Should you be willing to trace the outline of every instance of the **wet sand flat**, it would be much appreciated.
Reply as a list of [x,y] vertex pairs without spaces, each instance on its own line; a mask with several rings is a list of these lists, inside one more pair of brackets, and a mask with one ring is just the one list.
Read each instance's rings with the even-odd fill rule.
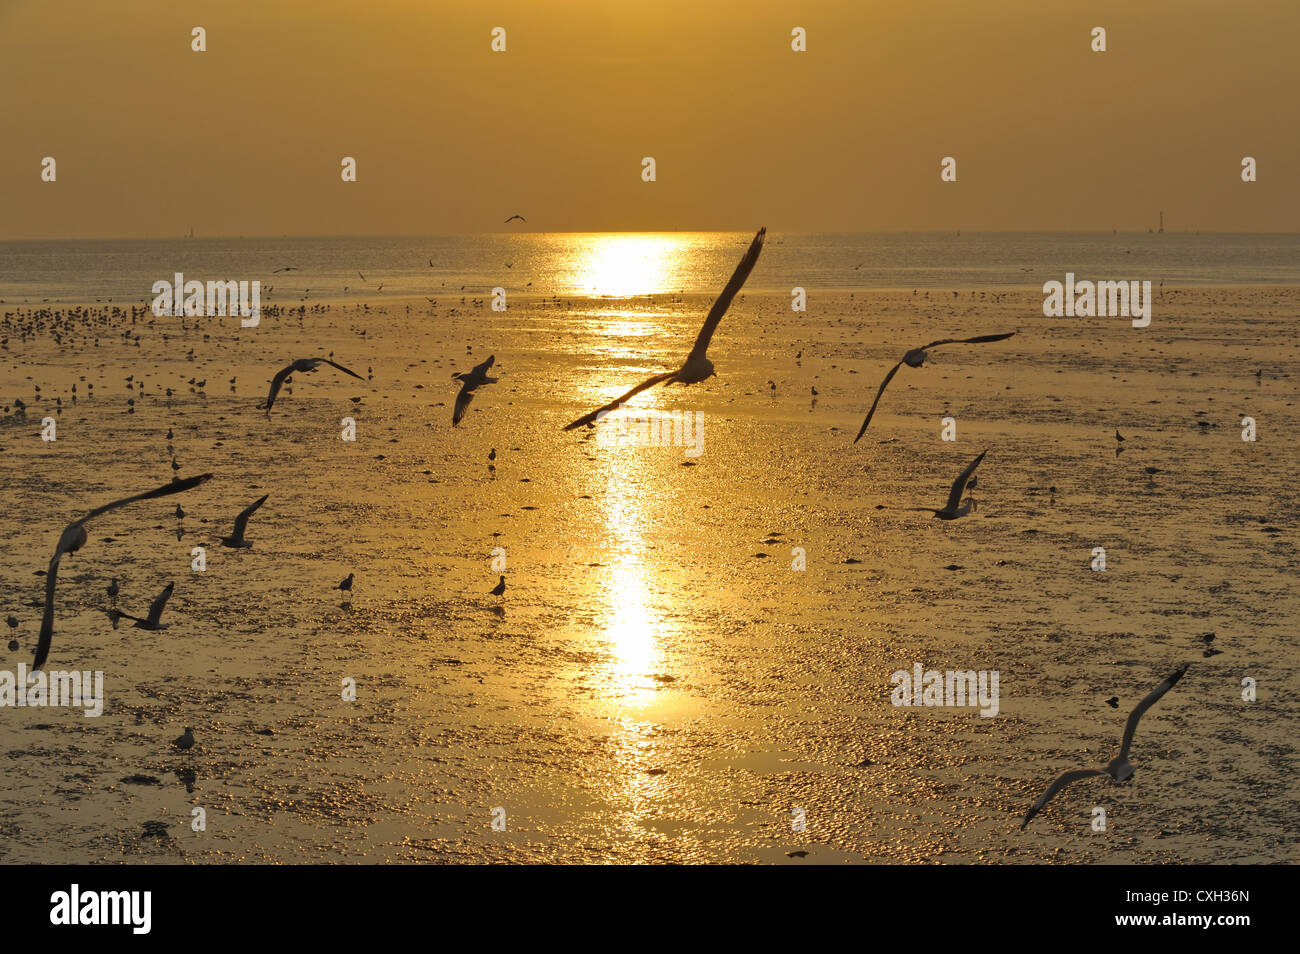
[[[1121,318],[1045,319],[1038,289],[812,294],[808,313],[791,313],[788,295],[740,296],[709,349],[720,375],[703,385],[646,391],[638,406],[703,413],[704,448],[614,446],[562,425],[681,360],[710,298],[512,299],[509,310],[409,299],[271,308],[254,330],[231,318],[60,317],[10,305],[0,354],[1,612],[18,617],[19,651],[2,651],[1,670],[31,663],[47,563],[64,525],[95,505],[169,481],[173,448],[182,475],[216,474],[197,491],[105,515],[61,567],[51,668],[104,671],[107,710],[97,719],[63,708],[0,708],[0,862],[788,862],[947,862],[1295,862],[1297,666],[1297,287],[1163,288],[1145,330]],[[890,673],[913,667],[1000,672],[1000,712],[892,706]],[[1022,814],[1059,772],[1109,761],[1132,705],[1184,661],[1188,675],[1143,718],[1128,784],[1089,779],[1067,788],[1021,833]],[[1008,342],[936,350],[922,369],[901,369],[861,443],[852,440],[883,375],[906,349],[930,340],[1019,329]],[[898,507],[941,506],[957,473],[983,449],[975,514],[949,523]],[[162,633],[109,625],[104,587],[116,576],[121,609],[140,615],[168,580],[177,582]],[[332,354],[367,382],[326,369],[293,378],[268,418],[254,407],[287,359]],[[451,428],[452,377],[491,354],[500,383],[480,389],[460,427]],[[241,508],[270,493],[248,526],[249,551],[217,546]],[[508,592],[495,598],[492,548],[505,547]],[[199,743],[187,754],[169,744],[188,725]],[[191,572],[191,548],[205,543],[207,570]],[[57,418],[57,441],[40,440],[43,417]],[[1108,831],[1091,830],[1093,806],[1106,808]],[[1105,573],[1089,569],[1096,546],[1108,551]],[[340,440],[343,417],[356,420],[356,442]],[[1257,421],[1257,441],[1240,439],[1244,416]],[[207,831],[191,831],[193,808],[206,809]],[[1258,682],[1258,701],[1241,700],[1245,677]],[[946,416],[956,419],[957,441],[940,440]],[[357,701],[342,700],[343,679],[356,679]],[[332,587],[354,571],[351,598]]]

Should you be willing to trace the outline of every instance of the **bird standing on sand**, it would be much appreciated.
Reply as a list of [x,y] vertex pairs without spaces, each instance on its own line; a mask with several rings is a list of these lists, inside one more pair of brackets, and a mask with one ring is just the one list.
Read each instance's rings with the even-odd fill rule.
[[193,729],[190,727],[186,727],[182,735],[173,740],[172,744],[174,748],[185,752],[194,746],[196,741],[193,734]]
[[1133,776],[1135,769],[1127,759],[1138,723],[1144,713],[1152,706],[1182,678],[1190,664],[1185,663],[1167,677],[1133,709],[1126,723],[1120,753],[1103,769],[1089,769],[1066,772],[1055,780],[1028,811],[1021,825],[1022,831],[1034,816],[1044,808],[1054,795],[1071,782],[1093,776],[1106,775],[1115,781],[1122,782]]
[[79,551],[88,540],[85,525],[95,517],[133,502],[179,493],[193,488],[210,479],[212,474],[205,474],[187,479],[174,479],[171,483],[144,493],[112,502],[96,509],[68,525],[61,536],[47,570],[45,604],[36,653],[32,669],[39,670],[47,660],[53,636],[54,596],[58,569],[63,555]]
[[719,323],[756,264],[763,246],[766,230],[764,226],[758,231],[727,284],[715,302],[705,320],[692,349],[679,369],[651,377],[604,406],[581,417],[565,426],[565,431],[592,424],[637,394],[655,385],[677,383],[685,385],[699,383],[716,374],[714,365],[706,356],[707,349]]
[[905,508],[912,511],[928,511],[933,513],[936,518],[947,520],[961,518],[976,508],[974,498],[967,498],[963,505],[961,502],[963,494],[977,484],[973,476],[974,472],[986,454],[987,449],[974,459],[952,484],[949,496],[944,508],[940,509],[921,507]]
[[917,368],[921,367],[928,356],[928,351],[939,346],[956,343],[984,343],[1004,340],[1014,335],[1015,332],[981,336],[965,339],[943,339],[908,351],[899,362],[892,367],[883,380],[871,407],[854,441],[856,444],[866,431],[885,388],[901,367],[905,364],[910,367]]
[[347,577],[342,580],[335,588],[341,591],[347,592],[351,592],[353,586],[354,574],[350,572]]
[[257,405],[259,409],[264,409],[269,417],[270,411],[281,388],[292,373],[308,373],[313,372],[322,364],[327,364],[339,370],[360,380],[364,380],[362,376],[341,365],[327,358],[309,358],[307,359],[297,359],[281,370],[273,377],[266,403]]
[[490,591],[492,595],[499,596],[504,594],[506,587],[506,579],[504,575],[501,575],[499,579],[499,583]]
[[453,427],[457,425],[464,415],[473,397],[474,390],[487,384],[496,383],[498,379],[486,375],[496,359],[491,354],[485,361],[473,367],[470,371],[456,374],[452,376],[463,383],[456,399],[453,412]]
[[106,592],[115,605],[120,589],[117,578],[114,577],[106,588]]
[[266,494],[245,509],[236,517],[232,534],[220,540],[221,545],[232,548],[252,548],[252,542],[246,539],[244,535],[248,521],[252,514],[260,508],[268,498],[270,494]]

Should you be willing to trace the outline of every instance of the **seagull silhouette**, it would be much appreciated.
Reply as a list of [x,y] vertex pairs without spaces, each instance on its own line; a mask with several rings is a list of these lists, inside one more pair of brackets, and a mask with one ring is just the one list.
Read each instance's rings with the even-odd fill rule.
[[898,363],[892,367],[883,380],[871,407],[854,441],[856,444],[865,432],[887,385],[904,364],[914,368],[921,367],[928,356],[928,351],[939,346],[956,343],[984,343],[1003,340],[1013,336],[1015,332],[981,336],[965,339],[943,339],[908,351]]
[[354,573],[350,572],[347,577],[342,580],[335,588],[342,591],[349,592],[352,590],[354,578]]
[[1028,811],[1021,825],[1022,831],[1034,816],[1041,811],[1060,790],[1072,782],[1092,776],[1106,775],[1115,781],[1122,782],[1132,777],[1135,771],[1128,757],[1138,723],[1145,712],[1150,708],[1182,678],[1190,664],[1185,663],[1167,677],[1149,694],[1136,705],[1129,716],[1124,730],[1120,752],[1104,769],[1089,769],[1069,771],[1058,777]]
[[504,224],[507,224],[512,221],[516,219],[520,220],[522,222],[526,223],[526,219],[522,215],[516,214],[510,217],[506,220]]
[[271,382],[270,390],[266,402],[258,405],[258,409],[265,409],[269,418],[270,411],[281,388],[290,375],[297,372],[306,373],[314,372],[322,363],[330,365],[343,372],[361,380],[365,380],[362,376],[341,365],[327,358],[309,358],[295,360],[275,375]]
[[987,449],[974,459],[952,484],[947,502],[942,509],[922,507],[904,508],[913,511],[928,511],[933,513],[934,517],[945,520],[952,520],[966,515],[975,508],[974,498],[967,498],[965,505],[960,505],[962,496],[966,490],[974,488],[976,480],[972,475],[986,454]]
[[260,508],[268,498],[270,494],[265,494],[245,509],[236,517],[232,534],[220,540],[221,545],[232,548],[252,548],[252,542],[246,539],[244,535],[248,521],[252,514]]
[[48,658],[53,635],[54,599],[58,568],[64,555],[76,552],[84,546],[88,539],[85,525],[97,516],[134,502],[161,497],[189,490],[210,479],[213,474],[205,474],[195,477],[175,480],[151,491],[112,502],[96,509],[68,525],[61,536],[47,571],[44,611],[32,670],[39,670]]
[[637,394],[655,385],[677,383],[687,385],[701,382],[716,374],[713,363],[706,356],[707,349],[719,323],[754,267],[763,246],[766,230],[764,226],[758,231],[727,284],[715,302],[705,320],[692,349],[679,369],[651,377],[604,406],[581,417],[565,426],[566,431],[593,423]]
[[454,375],[454,378],[463,382],[461,389],[457,396],[453,412],[453,426],[457,425],[464,415],[473,397],[474,390],[481,386],[497,382],[497,378],[487,376],[487,372],[493,365],[495,360],[494,356],[489,356],[486,360],[472,368],[469,372],[464,372]]
[[[160,618],[167,602],[174,591],[175,582],[170,582],[151,604],[147,618],[142,619],[116,610],[110,611],[109,617],[126,618],[134,621],[134,627],[152,631],[158,631],[168,628],[170,624],[160,624]],[[118,619],[114,619],[114,628]]]
[[506,579],[504,575],[500,575],[499,583],[489,592],[493,595],[500,596],[504,594],[506,587]]

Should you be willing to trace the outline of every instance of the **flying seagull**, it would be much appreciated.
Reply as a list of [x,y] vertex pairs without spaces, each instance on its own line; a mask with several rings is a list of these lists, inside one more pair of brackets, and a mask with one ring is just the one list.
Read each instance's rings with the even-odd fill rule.
[[984,343],[1004,340],[1014,335],[1015,332],[981,336],[964,339],[943,339],[908,351],[899,362],[890,369],[881,384],[874,401],[853,443],[857,443],[865,432],[870,422],[885,388],[903,364],[916,368],[921,367],[928,355],[928,351],[939,346],[956,343]]
[[158,631],[168,628],[170,624],[160,624],[160,618],[167,602],[174,591],[174,582],[170,582],[152,603],[149,610],[148,617],[144,619],[114,610],[110,614],[114,619],[115,627],[118,617],[133,620],[135,627],[151,631]]
[[1138,703],[1129,716],[1125,727],[1120,753],[1103,769],[1086,769],[1066,772],[1054,781],[1026,814],[1021,826],[1022,831],[1034,816],[1041,811],[1057,792],[1073,781],[1093,776],[1106,775],[1115,781],[1123,782],[1133,776],[1135,769],[1127,759],[1139,720],[1148,709],[1152,706],[1182,678],[1190,664],[1185,663],[1167,677],[1154,690]]
[[516,219],[520,220],[522,222],[526,223],[526,219],[522,215],[516,214],[505,220],[505,225],[512,221]]
[[273,270],[273,273],[277,273],[286,272],[294,270],[298,270],[298,268],[294,266],[288,266],[279,268]]
[[488,371],[494,363],[495,357],[490,355],[485,361],[475,366],[468,372],[456,374],[454,378],[463,382],[455,402],[453,413],[453,426],[457,425],[464,415],[473,397],[473,391],[483,385],[497,382],[497,378],[487,376]]
[[952,484],[948,499],[943,509],[921,507],[905,508],[914,511],[930,511],[937,519],[952,520],[967,515],[975,506],[973,498],[967,498],[966,503],[961,506],[961,499],[965,491],[974,488],[976,481],[972,475],[986,454],[987,449],[973,460]]
[[766,231],[764,226],[757,233],[727,284],[715,302],[705,320],[692,349],[679,369],[651,377],[604,406],[585,415],[565,426],[566,431],[593,423],[637,394],[655,385],[677,383],[687,385],[701,382],[716,374],[713,363],[706,357],[707,349],[719,323],[754,267],[762,248]]
[[39,670],[47,660],[53,636],[54,596],[58,569],[62,556],[80,550],[88,540],[85,524],[102,514],[134,502],[170,495],[191,489],[210,479],[213,474],[205,474],[184,479],[174,479],[171,483],[147,492],[112,502],[96,509],[68,525],[61,536],[47,570],[45,604],[37,648],[32,669]]
[[258,405],[258,409],[265,409],[268,416],[278,394],[286,379],[292,374],[298,372],[306,373],[313,372],[323,363],[332,366],[345,373],[361,380],[365,380],[362,376],[339,364],[329,359],[319,358],[297,359],[277,373],[272,380],[268,397],[265,403]]
[[249,519],[253,513],[261,507],[270,495],[266,494],[257,500],[241,512],[236,518],[231,536],[221,538],[220,542],[222,546],[233,548],[251,548],[253,543],[245,538],[244,533]]

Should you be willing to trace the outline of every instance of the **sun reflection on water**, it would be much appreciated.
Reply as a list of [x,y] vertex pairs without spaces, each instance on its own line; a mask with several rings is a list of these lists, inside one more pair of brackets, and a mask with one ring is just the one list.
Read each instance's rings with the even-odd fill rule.
[[692,236],[688,234],[665,233],[661,234],[609,234],[582,236],[572,255],[572,274],[570,284],[575,294],[598,297],[626,297],[659,294],[678,289],[682,283],[682,270],[688,262]]

